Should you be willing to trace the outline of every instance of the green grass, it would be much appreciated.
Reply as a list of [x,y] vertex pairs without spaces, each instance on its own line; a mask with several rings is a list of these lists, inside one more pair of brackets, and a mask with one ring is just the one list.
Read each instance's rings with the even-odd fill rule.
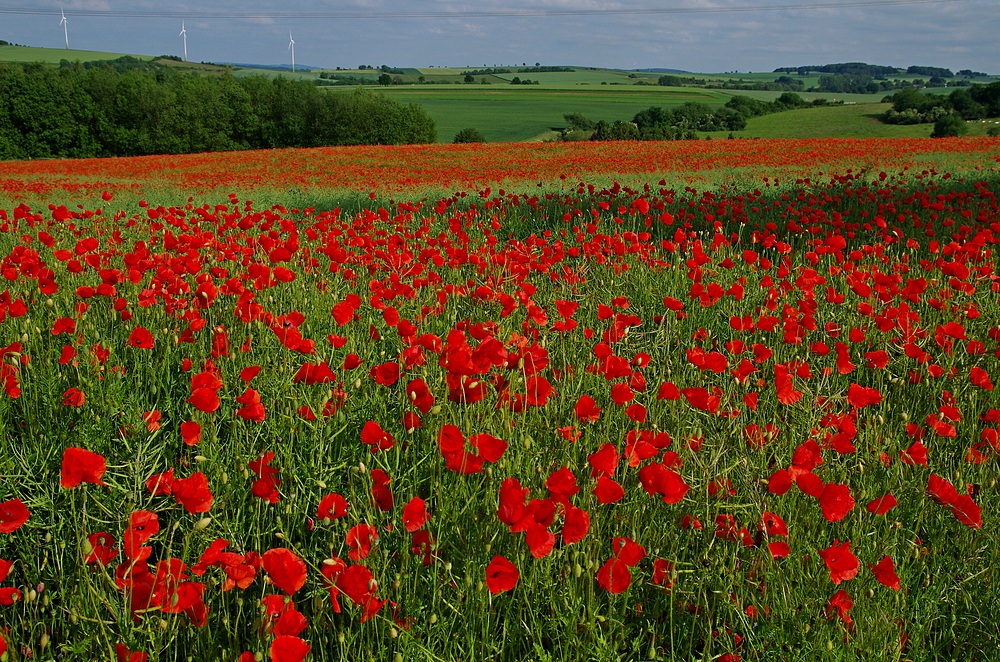
[[608,86],[579,86],[575,89],[552,89],[540,86],[490,85],[473,84],[453,87],[417,86],[397,86],[380,89],[389,97],[404,103],[414,102],[425,108],[437,124],[439,142],[450,142],[458,131],[467,127],[479,128],[489,142],[530,140],[554,128],[566,126],[563,116],[568,113],[580,113],[595,121],[629,120],[638,112],[654,105],[665,106],[677,105],[687,102],[698,102],[716,106],[724,105],[730,96],[724,93],[694,89],[635,87],[619,89]]
[[[755,138],[819,138],[824,137],[855,138],[931,137],[933,124],[895,125],[882,123],[878,117],[892,105],[879,103],[868,103],[798,109],[749,119],[746,130],[734,133],[736,137]],[[986,136],[987,127],[996,125],[986,122],[970,122],[969,127],[969,136]],[[727,132],[715,132],[707,135],[714,137],[727,137]]]
[[[86,62],[88,61],[116,59],[125,55],[121,53],[68,49],[38,48],[34,47],[9,45],[0,47],[0,61],[28,63],[34,63],[59,64],[62,60]],[[131,55],[141,60],[154,60],[155,56],[141,55]]]

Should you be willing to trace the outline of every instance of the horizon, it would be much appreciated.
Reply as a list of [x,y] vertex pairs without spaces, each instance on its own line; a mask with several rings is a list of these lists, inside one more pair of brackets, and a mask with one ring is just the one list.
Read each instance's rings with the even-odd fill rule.
[[[0,6],[0,39],[20,45],[62,49],[66,28],[70,49],[130,54],[183,56],[182,22],[185,28],[189,61],[255,63],[272,67],[290,64],[289,31],[295,34],[296,68],[355,69],[360,65],[429,68],[512,67],[539,64],[628,70],[665,69],[702,73],[770,72],[783,67],[859,62],[898,67],[933,66],[959,71],[965,69],[993,74],[1000,59],[1000,13],[992,0],[686,0],[670,7],[650,8],[647,0],[599,3],[594,0],[544,0],[532,6],[518,0],[505,0],[488,10],[469,10],[449,0],[419,3],[408,0],[391,5],[385,0],[350,0],[335,7],[325,0],[311,0],[298,12],[283,12],[281,5],[264,0],[214,2],[210,10],[185,1],[168,11],[150,9],[148,4],[113,0],[72,0],[60,9],[42,1],[22,0],[17,7]],[[64,11],[68,25],[60,23]]]

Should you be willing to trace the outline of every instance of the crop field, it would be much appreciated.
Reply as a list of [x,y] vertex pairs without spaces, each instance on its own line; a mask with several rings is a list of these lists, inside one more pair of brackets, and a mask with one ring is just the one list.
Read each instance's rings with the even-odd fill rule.
[[466,145],[290,150],[126,159],[3,163],[0,172],[0,650],[7,660],[536,660],[990,660],[1000,646],[1000,400],[1000,286],[993,249],[1000,231],[1000,139],[725,140],[648,143]]
[[723,106],[731,97],[727,94],[698,89],[585,87],[537,89],[533,86],[491,85],[472,84],[460,86],[405,86],[384,88],[382,92],[392,99],[406,103],[417,103],[431,115],[437,125],[439,141],[448,143],[459,130],[468,127],[480,128],[488,142],[529,140],[545,134],[551,129],[566,127],[565,113],[578,113],[594,121],[630,120],[635,114],[652,106],[670,107],[689,102],[703,103],[714,106]]

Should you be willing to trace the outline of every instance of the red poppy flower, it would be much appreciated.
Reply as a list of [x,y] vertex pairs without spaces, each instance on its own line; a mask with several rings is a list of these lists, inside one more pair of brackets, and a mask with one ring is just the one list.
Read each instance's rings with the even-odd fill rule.
[[519,573],[517,567],[505,557],[498,555],[494,556],[486,571],[486,583],[490,593],[497,594],[510,591],[516,586],[519,578]]
[[879,563],[873,566],[869,566],[878,581],[882,584],[896,591],[901,589],[900,581],[895,571],[892,559],[888,554]]
[[189,446],[197,445],[200,441],[201,437],[201,426],[197,422],[187,421],[180,425],[181,436],[184,443]]
[[30,516],[30,512],[25,505],[19,498],[16,498],[0,503],[0,533],[9,534],[14,532],[26,522]]
[[324,496],[319,503],[317,511],[317,518],[334,520],[346,515],[348,507],[348,502],[343,496],[337,493],[331,493]]
[[783,468],[775,471],[769,479],[768,484],[769,491],[778,496],[785,494],[792,487],[792,479],[788,470]]
[[208,512],[211,508],[213,501],[213,496],[210,490],[207,476],[200,471],[186,478],[180,479],[174,478],[172,490],[176,501],[192,514]]
[[392,435],[384,430],[376,421],[370,420],[366,422],[361,431],[360,436],[362,442],[370,446],[372,452],[377,452],[381,450],[389,450],[394,446],[395,441]]
[[417,378],[410,381],[406,387],[406,392],[409,399],[418,410],[426,415],[434,405],[435,399],[423,379]]
[[339,574],[336,583],[337,588],[347,596],[356,604],[363,608],[361,623],[365,622],[375,615],[386,602],[379,601],[375,593],[376,583],[370,570],[359,564],[354,564]]
[[158,495],[167,496],[171,494],[174,480],[174,470],[172,466],[167,472],[153,474],[146,480],[145,485],[150,494],[156,496]]
[[847,580],[853,579],[859,571],[859,563],[857,557],[850,551],[850,542],[839,543],[836,539],[834,544],[829,547],[818,552],[828,568],[831,579],[835,585]]
[[91,547],[91,551],[85,558],[85,563],[89,565],[95,563],[99,563],[103,566],[108,566],[113,559],[118,556],[118,550],[114,548],[114,538],[108,533],[103,531],[88,535],[88,541]]
[[404,525],[407,531],[412,533],[423,527],[430,518],[426,510],[426,502],[419,497],[415,496],[403,508],[402,516]]
[[572,471],[567,467],[563,466],[551,474],[546,481],[546,486],[553,497],[562,500],[567,500],[580,491],[576,483],[576,478]]
[[627,564],[616,558],[609,559],[598,571],[596,578],[599,585],[607,591],[613,594],[619,594],[625,591],[631,584],[631,573]]
[[624,537],[618,537],[613,540],[613,546],[616,558],[621,561],[627,566],[632,567],[639,563],[646,555],[646,550],[643,546],[628,538]]
[[562,533],[563,543],[566,545],[570,545],[580,541],[586,536],[589,530],[590,522],[589,514],[581,508],[568,504],[564,517],[564,521]]
[[854,500],[850,493],[848,486],[830,482],[825,485],[819,499],[824,518],[831,522],[837,522],[843,519],[854,507]]
[[216,389],[208,388],[195,388],[188,400],[196,409],[205,413],[212,413],[219,409],[220,401]]
[[602,475],[598,477],[597,483],[593,491],[599,502],[604,505],[617,502],[624,497],[624,490],[620,484],[612,479]]
[[774,513],[770,512],[764,512],[761,517],[759,524],[759,529],[767,535],[773,537],[777,536],[784,537],[788,537],[788,531],[786,523],[781,517]]
[[64,451],[61,470],[60,486],[67,489],[73,488],[83,482],[101,485],[106,485],[101,479],[106,469],[106,462],[103,456],[85,449],[71,447]]
[[768,544],[768,550],[774,560],[787,557],[790,552],[790,548],[787,542],[781,541],[775,541]]
[[289,635],[282,635],[275,638],[270,649],[270,654],[272,662],[302,662],[311,650],[310,645],[297,636]]
[[866,406],[880,403],[882,400],[882,393],[876,388],[863,387],[857,384],[852,383],[848,390],[848,400],[852,406],[860,409]]
[[469,437],[469,442],[477,451],[478,455],[483,461],[490,462],[497,462],[502,458],[508,447],[507,442],[492,435],[484,433],[479,433]]
[[236,415],[246,420],[250,420],[256,422],[264,422],[266,415],[265,409],[261,401],[260,393],[253,389],[248,387],[245,392],[236,398],[237,403],[244,405],[236,411]]
[[126,344],[139,349],[152,349],[155,344],[154,339],[150,331],[142,327],[136,327],[130,334]]
[[117,643],[115,647],[116,657],[117,662],[147,662],[148,658],[148,654],[143,652],[135,651],[131,651],[125,644]]
[[372,546],[378,538],[378,533],[375,527],[364,523],[360,523],[350,528],[346,536],[345,542],[350,549],[348,556],[350,560],[356,561],[364,559],[370,554]]
[[274,452],[266,451],[258,458],[248,463],[248,468],[259,476],[252,485],[251,494],[272,504],[278,503],[280,499],[279,489],[281,482],[277,477],[279,470],[269,464],[274,458]]
[[525,541],[529,548],[530,552],[534,558],[543,558],[550,554],[556,541],[555,535],[544,525],[531,521],[526,530]]
[[928,458],[928,450],[919,440],[914,442],[907,448],[900,452],[900,460],[905,464],[927,466]]
[[977,529],[982,527],[981,507],[975,503],[971,496],[964,494],[959,496],[950,504],[953,515],[962,523],[972,528]]
[[605,443],[595,452],[588,456],[588,461],[592,467],[591,473],[591,477],[605,476],[610,477],[614,475],[619,461],[619,456],[616,447],[610,443]]
[[400,366],[398,362],[394,361],[389,361],[376,366],[371,369],[369,375],[377,384],[385,386],[392,386],[399,380],[400,374]]
[[292,595],[304,586],[307,573],[307,567],[303,560],[292,551],[286,548],[273,548],[264,553],[262,557],[262,565],[274,585],[288,595]]
[[600,416],[601,410],[596,404],[596,401],[590,395],[582,395],[577,402],[575,408],[575,415],[581,422],[590,423],[596,422]]
[[74,387],[67,389],[63,395],[63,405],[66,406],[78,408],[82,407],[85,401],[85,393]]
[[159,531],[158,517],[155,513],[144,510],[131,512],[129,526],[123,534],[123,541],[124,553],[130,558],[135,559],[142,546]]
[[853,601],[844,589],[840,589],[829,601],[825,609],[826,615],[831,616],[835,613],[842,621],[848,625],[852,625],[852,620],[849,613],[853,606]]
[[897,505],[897,500],[890,492],[884,496],[874,499],[866,505],[866,509],[871,513],[877,515],[883,515]]

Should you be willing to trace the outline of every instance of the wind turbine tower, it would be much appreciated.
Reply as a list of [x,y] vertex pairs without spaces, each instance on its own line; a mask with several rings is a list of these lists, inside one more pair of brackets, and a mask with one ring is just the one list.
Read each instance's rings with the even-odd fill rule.
[[291,55],[291,70],[294,74],[295,68],[294,46],[295,44],[294,40],[292,36],[291,30],[289,34],[290,40],[288,47],[290,51]]
[[65,15],[63,10],[61,10],[61,19],[60,23],[64,28],[65,48],[69,50],[68,33],[68,21]]
[[183,40],[184,61],[187,62],[188,58],[187,50],[186,33],[184,22],[182,20],[182,28],[178,36],[182,36]]

